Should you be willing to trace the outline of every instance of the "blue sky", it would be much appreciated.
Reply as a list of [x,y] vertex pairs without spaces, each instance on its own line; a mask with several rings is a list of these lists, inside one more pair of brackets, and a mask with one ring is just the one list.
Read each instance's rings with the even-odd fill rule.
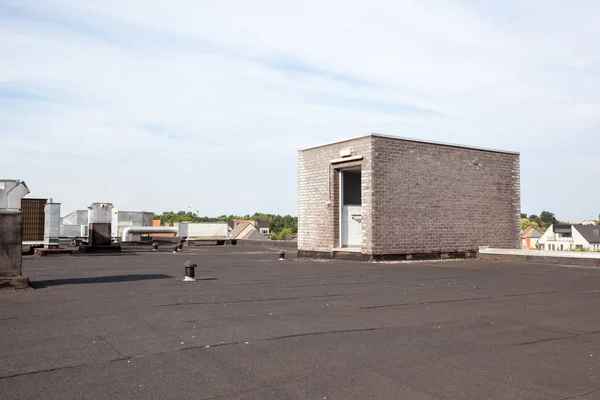
[[96,201],[111,201],[118,209],[160,211],[193,208],[206,215],[255,212],[296,213],[296,151],[300,148],[375,132],[406,137],[520,151],[523,212],[553,211],[559,219],[575,221],[597,217],[600,210],[600,55],[598,51],[600,2],[518,1],[345,1],[225,0],[221,1],[93,0],[2,0],[0,6],[0,177],[26,180],[35,197],[52,197],[63,204],[63,214]]

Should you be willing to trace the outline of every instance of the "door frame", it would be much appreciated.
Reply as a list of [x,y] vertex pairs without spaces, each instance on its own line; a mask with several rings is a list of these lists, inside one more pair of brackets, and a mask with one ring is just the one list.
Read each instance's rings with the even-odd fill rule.
[[[360,171],[361,205],[361,216],[362,214],[362,205],[363,201],[362,196],[362,164],[344,167],[337,169],[338,173],[338,185],[339,189],[338,198],[337,211],[339,216],[338,227],[338,248],[344,248],[343,241],[344,234],[343,231],[343,206],[344,192],[343,175],[345,171],[357,170]],[[359,247],[362,247],[362,242],[363,238],[361,232],[361,238]],[[361,228],[362,226],[362,217],[361,219]],[[350,247],[347,244],[346,247]]]

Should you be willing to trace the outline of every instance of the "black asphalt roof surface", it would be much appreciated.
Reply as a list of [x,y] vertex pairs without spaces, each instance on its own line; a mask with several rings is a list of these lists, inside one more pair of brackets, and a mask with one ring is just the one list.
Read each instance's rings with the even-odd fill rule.
[[[600,273],[599,269],[520,263],[486,262],[478,260],[384,264],[337,261],[308,262],[289,259],[277,261],[278,251],[236,246],[204,247],[187,248],[181,253],[126,249],[122,255],[81,256],[24,260],[24,274],[30,277],[37,289],[20,292],[0,292],[0,399],[330,399],[600,399]],[[185,260],[197,261],[196,277],[207,278],[193,283],[182,283]]]

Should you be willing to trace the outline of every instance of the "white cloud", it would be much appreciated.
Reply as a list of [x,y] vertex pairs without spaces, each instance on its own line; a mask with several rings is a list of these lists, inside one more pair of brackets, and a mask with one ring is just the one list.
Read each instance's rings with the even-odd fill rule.
[[[523,209],[531,214],[548,208],[564,219],[582,219],[596,214],[599,189],[588,183],[598,178],[594,170],[580,165],[597,165],[599,116],[600,55],[593,49],[600,30],[596,23],[600,5],[590,0],[568,5],[555,1],[448,2],[386,1],[218,1],[150,1],[8,1],[0,6],[0,142],[7,153],[0,161],[3,175],[27,180],[35,195],[50,196],[62,201],[66,211],[106,199],[122,209],[183,209],[192,204],[204,214],[267,212],[296,213],[295,159],[298,148],[373,132],[521,151]],[[246,193],[241,201],[232,194],[234,189]]]

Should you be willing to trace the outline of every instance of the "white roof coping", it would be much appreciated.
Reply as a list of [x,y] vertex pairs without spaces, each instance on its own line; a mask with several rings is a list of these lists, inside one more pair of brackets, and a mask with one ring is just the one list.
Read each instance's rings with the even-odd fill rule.
[[461,148],[484,151],[517,155],[521,155],[519,152],[502,150],[457,144],[442,142],[433,141],[411,138],[397,136],[387,135],[375,133],[370,134],[336,141],[301,149],[299,151],[303,151],[310,150],[318,148],[352,141],[369,137],[378,137],[392,139],[415,142],[429,144]]

